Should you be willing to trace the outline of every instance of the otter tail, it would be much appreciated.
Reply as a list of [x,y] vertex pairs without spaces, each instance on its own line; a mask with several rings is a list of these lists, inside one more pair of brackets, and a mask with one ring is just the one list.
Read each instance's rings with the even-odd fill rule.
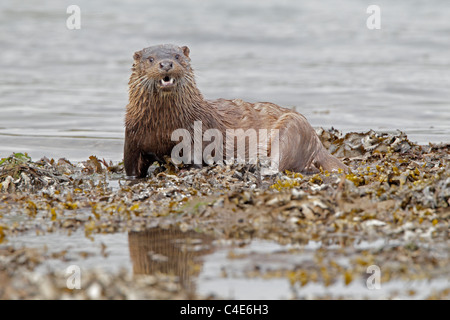
[[315,157],[314,162],[313,162],[315,167],[318,168],[322,167],[323,170],[328,172],[343,170],[344,172],[348,172],[349,168],[333,155],[331,154],[322,146],[322,147],[318,152]]

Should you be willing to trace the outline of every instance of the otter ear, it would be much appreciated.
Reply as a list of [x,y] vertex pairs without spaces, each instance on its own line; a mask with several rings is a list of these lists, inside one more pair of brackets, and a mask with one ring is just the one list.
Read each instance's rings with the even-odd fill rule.
[[185,56],[189,58],[190,50],[187,46],[185,46],[181,47],[181,48]]
[[142,51],[139,51],[135,52],[133,57],[135,61],[136,60],[140,60],[142,56]]

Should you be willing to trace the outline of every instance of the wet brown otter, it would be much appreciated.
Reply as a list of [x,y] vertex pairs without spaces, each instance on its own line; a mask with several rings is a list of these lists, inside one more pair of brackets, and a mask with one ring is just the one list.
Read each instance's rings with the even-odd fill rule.
[[[317,171],[320,167],[329,171],[341,169],[346,170],[346,166],[328,152],[321,143],[316,133],[303,115],[268,102],[250,103],[239,100],[205,100],[196,85],[193,70],[190,64],[189,48],[170,45],[160,45],[146,48],[134,54],[134,62],[129,83],[129,102],[126,109],[125,126],[124,166],[128,177],[146,177],[149,166],[155,161],[163,162],[164,156],[171,156],[172,150],[179,143],[172,140],[172,133],[179,128],[184,129],[192,135],[196,135],[196,131],[201,130],[203,135],[208,129],[218,129],[223,135],[231,129],[254,130],[266,129],[279,130],[278,158],[278,170],[305,171]],[[224,155],[236,152],[235,147],[230,152],[230,145],[223,140],[225,151]],[[270,141],[274,139],[274,135],[268,135],[268,152],[272,153]],[[193,123],[199,120],[202,126],[199,130]],[[207,144],[203,142],[200,146],[200,154]]]

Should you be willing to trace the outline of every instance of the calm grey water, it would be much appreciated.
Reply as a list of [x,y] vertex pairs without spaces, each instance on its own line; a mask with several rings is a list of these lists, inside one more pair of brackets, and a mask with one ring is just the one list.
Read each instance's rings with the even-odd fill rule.
[[[83,161],[93,154],[108,160],[118,161],[122,160],[124,111],[127,100],[127,83],[134,52],[148,46],[163,43],[189,45],[198,85],[206,98],[240,98],[251,101],[270,101],[286,107],[294,107],[308,118],[314,127],[334,127],[344,132],[374,129],[384,131],[403,130],[414,142],[450,142],[450,4],[448,0],[410,1],[376,1],[381,9],[381,30],[369,30],[366,26],[367,8],[372,2],[359,0],[337,1],[259,1],[239,0],[131,1],[23,1],[3,0],[0,4],[0,158],[14,152],[27,152],[35,159],[43,156]],[[81,10],[81,30],[69,30],[66,26],[67,6],[77,4]]]

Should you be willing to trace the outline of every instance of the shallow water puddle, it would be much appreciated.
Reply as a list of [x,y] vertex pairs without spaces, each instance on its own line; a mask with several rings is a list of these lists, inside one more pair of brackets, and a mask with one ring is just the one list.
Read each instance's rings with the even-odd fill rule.
[[86,237],[83,231],[77,230],[68,235],[68,232],[55,232],[41,235],[31,234],[30,233],[10,238],[8,244],[18,248],[24,247],[37,249],[47,253],[55,258],[46,260],[35,268],[34,272],[43,273],[50,271],[62,272],[72,265],[76,265],[82,269],[101,269],[107,272],[116,272],[121,269],[132,270],[132,266],[129,255],[127,233],[103,234],[97,234],[90,239]]
[[[83,271],[92,270],[100,270],[106,274],[113,274],[124,270],[131,276],[168,274],[177,277],[183,289],[195,296],[234,299],[281,299],[304,298],[358,298],[378,299],[395,297],[420,299],[428,297],[433,291],[445,289],[449,284],[448,279],[438,278],[428,281],[424,280],[404,281],[397,279],[381,283],[381,288],[371,290],[367,282],[372,273],[364,274],[347,284],[344,277],[326,284],[326,273],[335,268],[350,268],[355,251],[371,248],[381,248],[387,244],[385,240],[380,239],[373,242],[363,241],[352,246],[352,253],[335,244],[324,246],[319,242],[310,241],[305,245],[282,245],[274,241],[256,239],[243,241],[218,240],[208,235],[191,231],[183,232],[175,228],[153,228],[145,231],[108,234],[96,234],[88,239],[80,229],[69,234],[56,232],[42,235],[26,234],[9,238],[8,244],[16,248],[35,248],[44,252],[50,257],[36,267],[34,273],[43,274],[53,271],[57,274],[62,274],[70,266],[79,266],[83,278]],[[328,262],[321,261],[320,250],[325,250]],[[305,273],[306,280],[302,282],[299,270]]]

